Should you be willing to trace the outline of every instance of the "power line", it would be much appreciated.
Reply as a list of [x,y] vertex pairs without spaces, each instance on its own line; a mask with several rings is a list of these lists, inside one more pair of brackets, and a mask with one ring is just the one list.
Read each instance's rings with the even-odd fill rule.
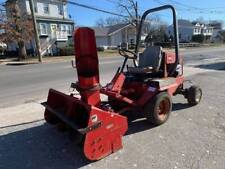
[[118,4],[118,2],[111,0],[105,0],[113,4]]
[[90,6],[83,4],[82,4],[75,2],[71,1],[67,1],[68,3],[74,5],[85,8],[92,10],[93,10],[109,14],[116,16],[127,18],[131,18],[130,17],[125,15],[114,13],[116,12],[109,11],[102,9]]
[[174,0],[167,0],[178,5],[183,6],[189,8],[191,8],[199,10],[205,10],[218,9],[225,9],[225,5],[224,7],[217,7],[203,8],[196,7],[185,4]]
[[[166,0],[169,2],[175,5],[176,5],[176,7],[177,10],[180,11],[184,12],[184,11],[196,13],[205,14],[225,14],[225,11],[211,10],[213,9],[217,9],[216,7],[208,8],[200,8],[196,7],[198,8],[188,5],[184,4],[174,0]],[[155,2],[161,5],[165,5],[165,3],[159,0],[152,0]],[[221,9],[225,8],[225,7],[220,7]],[[179,7],[177,7],[177,6],[181,6]]]
[[[85,8],[92,10],[94,10],[100,12],[106,13],[112,15],[122,17],[128,19],[132,17],[130,16],[120,14],[110,11],[103,9],[102,9],[95,7],[84,4],[79,3],[72,1],[66,1],[70,4]],[[176,7],[177,10],[183,11],[186,10],[184,11],[189,11],[201,13],[205,13],[203,11],[203,9],[194,7],[181,3],[174,0],[167,0],[169,1],[176,5],[185,7],[185,9],[183,9]],[[111,3],[126,6],[122,4],[113,0],[105,0]],[[218,13],[222,14],[225,13],[224,11],[208,11],[208,13]],[[165,5],[165,3],[160,0],[152,0],[161,5]],[[159,14],[157,15],[164,17],[168,17],[170,16]],[[145,10],[139,10],[143,12]],[[147,22],[149,22],[148,20]]]
[[217,7],[205,8],[200,8],[203,9],[207,9],[205,10],[210,9],[225,9],[225,5],[224,7]]
[[193,6],[187,5],[177,1],[173,0],[167,0],[175,4],[188,8],[197,9],[198,10],[202,10],[199,8],[197,8]]
[[[125,6],[125,5],[120,3],[113,0],[104,0],[109,2],[111,2],[109,3],[116,4],[121,6]],[[169,16],[161,14],[156,14],[162,17],[171,18]],[[139,8],[138,10],[142,13],[143,13],[147,10],[141,9]],[[163,5],[165,4],[160,4]],[[158,0],[156,0],[156,1],[157,1]],[[139,20],[140,20],[140,19],[139,18]]]
[[[214,9],[220,9],[218,8],[222,9],[225,8],[225,7],[221,7],[217,8],[216,7],[208,8],[202,8],[196,7],[189,5],[173,0],[167,0],[170,2],[176,5],[183,7],[185,7],[185,9],[179,9],[177,10],[190,11],[195,13],[208,14],[213,14],[211,13],[220,14],[224,14],[225,12],[225,11],[211,10]],[[159,0],[154,0],[157,1]]]

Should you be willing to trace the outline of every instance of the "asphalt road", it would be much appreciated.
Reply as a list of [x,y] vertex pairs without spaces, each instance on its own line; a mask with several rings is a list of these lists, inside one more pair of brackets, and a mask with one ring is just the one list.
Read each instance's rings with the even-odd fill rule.
[[[123,149],[99,161],[91,163],[85,159],[80,148],[68,139],[67,133],[59,133],[54,127],[47,124],[42,120],[35,121],[25,124],[20,124],[13,126],[0,127],[0,168],[3,169],[74,169],[78,168],[93,169],[225,169],[225,71],[225,49],[218,48],[216,49],[200,49],[192,51],[183,51],[187,66],[198,68],[202,69],[201,73],[197,72],[188,78],[200,86],[203,91],[203,98],[200,104],[194,107],[189,107],[183,96],[177,96],[173,98],[173,111],[168,122],[163,125],[156,127],[151,126],[142,118],[132,122],[127,133],[123,138]],[[25,97],[29,96],[32,99],[42,99],[49,87],[61,88],[68,87],[71,80],[74,76],[74,72],[67,63],[31,65],[16,67],[0,66],[0,85],[1,91],[9,102],[23,103]],[[101,75],[104,82],[110,78],[121,59],[117,58],[105,58],[101,60]],[[13,111],[18,114],[30,109],[25,105],[17,113],[17,107],[13,109],[6,109],[6,113],[10,114]],[[0,114],[0,123],[5,121],[4,116]],[[43,118],[43,110],[38,110],[41,117]],[[4,100],[2,93],[0,103]],[[37,93],[36,98],[31,95]],[[7,95],[6,89],[11,92]],[[18,121],[23,117],[18,116]],[[3,83],[2,79],[7,79]],[[14,79],[6,78],[9,76]],[[9,87],[13,89],[8,90]]]
[[[52,63],[38,64],[26,65],[14,66],[0,65],[0,108],[5,107],[14,106],[19,104],[32,102],[41,100],[46,98],[49,88],[54,88],[68,93],[71,82],[75,81],[76,77],[76,72],[71,66],[70,62],[61,62],[59,63]],[[218,48],[203,48],[191,50],[186,49],[181,51],[181,53],[184,57],[185,63],[186,65],[190,65],[199,64],[207,62],[212,59],[214,61],[216,60],[225,59],[225,47],[220,47]],[[122,57],[106,57],[104,58],[100,58],[101,83],[104,84],[111,79],[119,66],[121,66],[123,59]]]

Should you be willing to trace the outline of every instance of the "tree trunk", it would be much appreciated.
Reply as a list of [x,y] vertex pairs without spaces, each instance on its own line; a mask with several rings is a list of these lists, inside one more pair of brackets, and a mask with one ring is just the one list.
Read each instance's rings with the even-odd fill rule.
[[19,50],[19,60],[23,60],[27,59],[27,55],[25,46],[25,42],[21,40],[21,41],[18,42]]

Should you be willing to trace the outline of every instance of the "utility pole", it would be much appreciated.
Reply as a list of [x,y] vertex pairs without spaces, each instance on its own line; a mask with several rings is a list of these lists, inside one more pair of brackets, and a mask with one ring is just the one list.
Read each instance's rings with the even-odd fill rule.
[[36,48],[39,62],[42,62],[42,58],[40,50],[40,44],[38,32],[37,28],[37,24],[35,15],[34,10],[34,4],[33,0],[29,0],[29,2],[31,13],[33,23],[35,38]]
[[131,13],[133,12],[130,12],[127,6],[122,4],[118,4],[121,6],[126,10],[130,17],[131,19],[132,17],[131,24],[136,27],[135,28],[136,34],[137,34],[139,27],[139,21],[140,19],[138,13],[138,5],[137,1],[131,0],[129,0],[130,4],[131,2],[132,10],[134,10],[134,12],[135,14]]
[[139,20],[138,9],[138,5],[137,0],[134,7],[135,8],[135,12],[136,26],[136,35],[137,35],[139,27]]

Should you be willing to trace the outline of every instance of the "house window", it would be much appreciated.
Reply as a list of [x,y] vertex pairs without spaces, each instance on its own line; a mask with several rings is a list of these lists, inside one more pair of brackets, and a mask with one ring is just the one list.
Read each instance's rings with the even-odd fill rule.
[[45,14],[49,14],[49,4],[48,3],[44,3],[43,5],[43,9]]
[[58,4],[58,13],[59,15],[63,15],[63,5],[62,4]]
[[68,27],[67,31],[68,35],[72,35],[72,25],[68,25]]
[[62,25],[61,27],[61,31],[64,32],[68,31],[67,30],[66,25]]
[[34,10],[36,14],[38,12],[37,3],[34,3]]
[[199,29],[197,28],[195,28],[194,31],[195,33],[199,33]]
[[130,39],[130,44],[134,44],[134,39]]
[[43,35],[47,35],[47,24],[45,23],[40,23],[40,34]]

